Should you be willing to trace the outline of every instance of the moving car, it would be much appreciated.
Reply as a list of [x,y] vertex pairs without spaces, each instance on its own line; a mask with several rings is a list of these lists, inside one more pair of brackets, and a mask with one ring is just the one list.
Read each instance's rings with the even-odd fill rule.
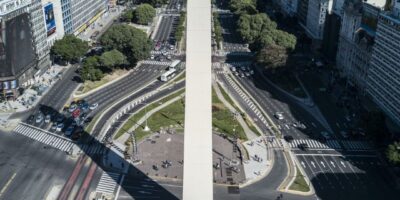
[[279,120],[283,120],[284,119],[283,114],[282,112],[276,112],[274,116]]
[[97,103],[95,103],[89,106],[90,111],[91,110],[95,110],[98,106],[100,104]]
[[34,122],[39,123],[41,123],[42,122],[44,117],[43,118],[43,114],[38,114],[36,117],[36,121]]
[[289,142],[290,143],[295,139],[291,136],[289,135],[285,135],[287,136],[284,136],[285,141]]
[[45,123],[50,123],[51,119],[51,115],[49,114],[47,115],[46,115],[45,119]]
[[298,148],[304,151],[306,151],[309,147],[307,143],[300,143],[298,146]]
[[65,136],[69,137],[70,136],[72,135],[74,128],[73,126],[69,126],[66,130],[65,132]]
[[63,123],[59,123],[57,126],[56,131],[58,131],[58,132],[62,131],[63,127],[64,129],[64,124]]
[[77,107],[77,105],[73,103],[74,104],[71,104],[69,108],[69,112],[71,112],[72,114],[73,110],[74,112]]
[[35,119],[34,115],[30,115],[27,121],[30,125],[31,124],[34,122],[34,117]]
[[51,130],[53,130],[53,131],[57,129],[57,125],[58,127],[57,123],[53,123],[52,128],[51,126]]

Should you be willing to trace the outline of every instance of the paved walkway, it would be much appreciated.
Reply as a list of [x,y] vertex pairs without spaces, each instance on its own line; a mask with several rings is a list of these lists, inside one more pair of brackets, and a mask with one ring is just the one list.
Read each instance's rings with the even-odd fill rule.
[[155,113],[166,107],[182,98],[182,96],[180,95],[168,101],[153,109],[147,112],[147,114],[137,121],[135,125],[132,127],[116,140],[116,142],[123,144],[124,144],[127,139],[129,139],[130,135],[129,133],[133,131],[143,124],[143,123]]
[[6,121],[11,114],[15,112],[22,112],[27,110],[35,106],[40,100],[49,90],[57,81],[61,76],[59,76],[67,67],[60,66],[54,65],[47,70],[44,74],[37,78],[33,86],[27,89],[14,101],[8,101],[1,103],[0,112],[2,115],[0,118],[5,121]]
[[[244,120],[241,115],[235,115],[235,117],[244,130],[245,133],[247,138],[250,140],[251,140],[258,137],[248,126],[246,122]],[[239,113],[224,97],[221,92],[220,88],[218,86],[214,81],[213,83],[213,87],[218,97],[225,106],[229,109],[231,113]]]
[[246,180],[247,184],[258,180],[267,175],[269,171],[272,167],[272,159],[271,155],[268,151],[266,144],[265,144],[262,136],[260,136],[246,142],[242,143],[244,147],[245,147],[247,151],[249,156],[249,160],[243,162]]

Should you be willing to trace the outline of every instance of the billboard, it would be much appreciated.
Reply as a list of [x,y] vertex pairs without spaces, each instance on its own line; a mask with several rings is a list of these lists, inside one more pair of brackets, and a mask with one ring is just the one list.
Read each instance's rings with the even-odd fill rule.
[[49,36],[55,33],[56,31],[56,26],[54,14],[53,4],[51,3],[50,3],[46,5],[45,4],[44,9],[45,21],[47,29],[47,35]]

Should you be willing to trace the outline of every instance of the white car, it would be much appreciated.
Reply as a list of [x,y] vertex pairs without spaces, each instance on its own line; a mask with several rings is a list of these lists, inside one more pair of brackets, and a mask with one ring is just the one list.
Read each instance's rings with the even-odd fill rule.
[[71,112],[71,113],[75,111],[77,107],[77,105],[75,104],[71,104],[69,108],[69,112]]
[[45,119],[45,123],[50,123],[51,119],[51,115],[47,114],[49,115],[46,115]]
[[235,67],[231,67],[231,71],[235,72],[236,70],[236,68]]
[[283,114],[282,112],[276,112],[274,116],[279,120],[283,120],[284,119]]
[[63,123],[59,123],[57,126],[56,131],[60,132],[64,127],[64,124]]
[[91,110],[95,110],[98,106],[100,104],[97,103],[95,103],[89,106],[90,111]]
[[43,120],[43,116],[44,115],[40,114],[36,117],[36,123],[41,123]]

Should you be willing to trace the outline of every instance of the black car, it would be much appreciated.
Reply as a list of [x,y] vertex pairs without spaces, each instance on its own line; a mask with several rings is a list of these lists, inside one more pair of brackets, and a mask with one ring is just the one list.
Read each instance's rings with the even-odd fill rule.
[[285,141],[289,142],[290,143],[295,139],[291,136],[289,135],[285,135],[287,136],[284,136]]
[[27,118],[27,122],[28,124],[32,124],[34,121],[35,116],[34,115],[30,115],[28,119]]
[[298,146],[301,150],[306,151],[309,147],[307,143],[300,143]]

